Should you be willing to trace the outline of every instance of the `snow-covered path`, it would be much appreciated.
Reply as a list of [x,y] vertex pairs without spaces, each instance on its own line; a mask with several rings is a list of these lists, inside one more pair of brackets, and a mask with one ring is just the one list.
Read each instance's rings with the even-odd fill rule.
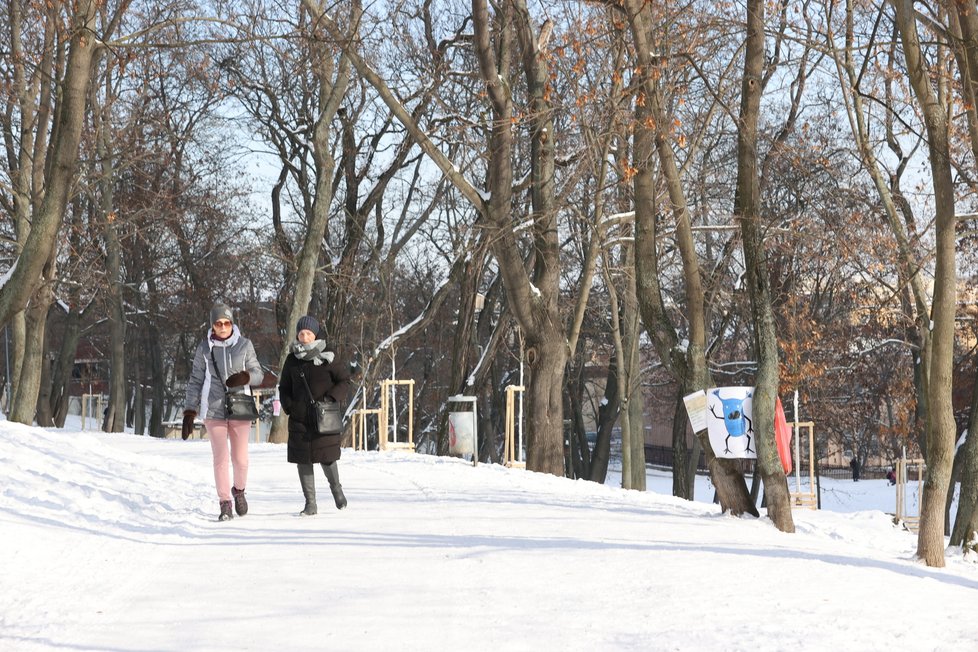
[[771,650],[978,649],[978,565],[950,552],[946,569],[929,569],[912,559],[916,538],[895,528],[883,512],[794,512],[798,534],[782,535],[765,519],[739,519],[720,514],[715,506],[502,468],[428,456],[344,452],[340,473],[351,506],[334,511],[325,478],[318,472],[320,515],[308,519],[295,516],[303,503],[294,466],[284,462],[284,446],[253,445],[248,495],[252,513],[225,523],[216,523],[208,443],[42,430],[0,422],[0,636],[0,650],[56,650]]

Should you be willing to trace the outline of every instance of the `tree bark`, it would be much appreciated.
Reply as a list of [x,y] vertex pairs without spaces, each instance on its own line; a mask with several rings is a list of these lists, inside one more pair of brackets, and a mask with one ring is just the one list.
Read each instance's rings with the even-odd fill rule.
[[113,102],[111,72],[105,71],[105,94],[99,107],[97,91],[92,93],[93,115],[97,141],[96,149],[100,166],[100,174],[96,184],[99,191],[98,214],[101,222],[105,247],[105,258],[107,282],[107,299],[110,346],[109,395],[105,414],[101,415],[103,432],[123,432],[125,428],[126,404],[126,319],[124,305],[122,269],[122,253],[117,228],[117,214],[114,204],[115,171],[114,154],[111,143],[112,133],[111,107]]
[[[344,97],[349,81],[350,64],[345,54],[341,54],[334,67],[330,44],[319,40],[319,51],[313,71],[319,84],[319,92],[316,104],[318,110],[312,138],[312,148],[315,167],[315,183],[314,198],[300,250],[296,258],[295,290],[291,298],[285,325],[285,335],[279,357],[279,369],[283,366],[295,336],[295,325],[300,317],[308,312],[325,234],[328,228],[330,208],[334,192],[333,183],[336,163],[331,150],[331,125]],[[268,441],[272,443],[284,443],[288,441],[287,416],[283,414],[273,419]],[[302,6],[316,20],[325,14],[326,8],[316,0],[302,0]],[[361,3],[357,0],[350,5],[350,23],[356,29],[362,14]],[[316,38],[310,33],[308,41],[311,48]]]
[[695,493],[695,478],[689,475],[695,475],[695,467],[690,464],[691,455],[687,443],[688,420],[682,392],[680,388],[677,392],[672,428],[673,473],[672,484],[672,495],[678,497],[693,501]]
[[737,165],[738,169],[734,213],[741,223],[747,283],[754,328],[758,367],[753,395],[753,410],[754,442],[757,449],[757,469],[764,482],[768,514],[775,526],[785,532],[794,532],[789,490],[777,450],[774,429],[774,418],[778,384],[778,363],[777,340],[761,221],[758,133],[758,126],[764,64],[764,0],[747,0],[747,30],[741,103],[738,128]]
[[927,473],[923,491],[917,554],[929,566],[944,567],[944,504],[949,485],[952,464],[955,427],[951,402],[955,306],[956,297],[954,189],[951,171],[947,112],[931,86],[930,75],[923,56],[912,0],[894,0],[895,20],[906,60],[909,80],[922,112],[926,129],[936,212],[934,289],[931,311],[931,338],[932,344],[928,382],[926,387],[927,407],[925,428]]
[[[45,336],[42,342],[42,351],[38,395],[35,410],[35,422],[42,427],[55,427],[54,414],[52,409],[51,392],[52,388],[51,377],[53,370],[52,359],[50,353],[50,342],[49,331],[45,327]],[[47,317],[44,324],[47,325]]]
[[46,364],[45,355],[45,331],[47,314],[54,297],[53,287],[56,267],[55,258],[56,252],[52,251],[49,262],[42,271],[42,283],[36,290],[25,313],[26,334],[23,351],[24,353],[15,395],[9,419],[14,422],[30,425],[34,422],[42,374],[42,366]]
[[[643,73],[641,101],[636,103],[635,142],[633,155],[636,234],[636,276],[638,300],[644,326],[654,344],[662,362],[675,378],[684,395],[712,386],[706,362],[706,331],[704,294],[692,236],[690,217],[681,179],[667,128],[669,124],[659,89],[652,73],[657,64],[653,57],[649,34],[650,24],[650,5],[642,0],[628,0],[625,5],[634,42],[636,58]],[[656,204],[652,156],[657,156],[664,179],[672,214],[676,224],[676,238],[682,257],[688,327],[688,346],[679,347],[679,339],[666,311],[659,281],[656,245]],[[731,460],[716,458],[704,431],[698,434],[722,509],[736,515],[745,514],[759,515],[750,498],[743,475]]]
[[[978,434],[972,436],[978,429],[978,382],[976,382],[973,391],[966,441],[958,452],[960,490],[958,507],[951,532],[950,543],[978,551]],[[949,16],[957,18],[960,41],[952,40],[958,60],[962,87],[966,101],[963,105],[968,123],[972,153],[978,161],[978,69],[978,4],[972,0],[955,0],[953,9],[949,9]],[[948,504],[955,489],[953,468],[952,464],[952,474],[948,489]]]
[[[966,440],[958,452],[960,469],[959,473],[961,488],[958,500],[958,506],[950,536],[950,545],[978,547],[976,527],[976,514],[978,514],[978,433],[978,407],[978,380],[973,386]],[[949,489],[949,496],[953,491],[953,483]]]
[[0,289],[0,324],[7,324],[15,314],[24,309],[41,282],[42,274],[54,250],[77,166],[80,142],[86,108],[88,86],[91,78],[93,55],[97,48],[97,41],[94,37],[97,4],[89,0],[81,0],[73,6],[70,44],[62,85],[62,94],[56,122],[48,151],[52,153],[45,177],[43,198],[37,211],[33,212],[30,230],[11,275]]
[[602,484],[606,481],[610,458],[610,445],[612,430],[620,412],[620,386],[617,360],[613,358],[608,366],[605,386],[604,399],[598,409],[598,420],[595,444],[591,455],[590,480]]

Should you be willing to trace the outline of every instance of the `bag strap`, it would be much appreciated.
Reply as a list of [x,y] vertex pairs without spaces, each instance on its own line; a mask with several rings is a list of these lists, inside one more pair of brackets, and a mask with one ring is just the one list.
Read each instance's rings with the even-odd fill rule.
[[301,366],[300,365],[298,372],[303,383],[309,396],[310,402],[311,404],[315,404],[315,400],[313,397],[312,393]]
[[[214,365],[215,369],[215,375],[220,376],[219,369],[213,351],[213,347],[209,344],[208,344],[210,356]],[[226,379],[222,379],[226,383]]]

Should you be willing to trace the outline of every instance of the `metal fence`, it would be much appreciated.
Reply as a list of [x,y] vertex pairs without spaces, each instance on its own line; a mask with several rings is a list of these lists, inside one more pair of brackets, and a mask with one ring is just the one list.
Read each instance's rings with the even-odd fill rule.
[[[669,469],[673,468],[674,454],[672,447],[650,445],[646,444],[645,449],[646,464]],[[816,470],[817,476],[843,480],[852,480],[853,472],[849,466],[838,466],[823,464],[818,464]],[[885,479],[890,467],[861,467],[859,475],[860,479]],[[736,460],[744,474],[750,475],[754,473],[757,460],[751,459]],[[704,473],[708,471],[703,454],[701,452],[696,471]]]

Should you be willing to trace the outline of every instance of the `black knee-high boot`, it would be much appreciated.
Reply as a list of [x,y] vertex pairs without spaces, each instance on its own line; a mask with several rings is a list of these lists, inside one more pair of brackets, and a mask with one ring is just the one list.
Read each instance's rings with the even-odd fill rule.
[[304,509],[299,514],[303,516],[309,516],[317,514],[317,508],[314,469],[313,464],[297,464],[300,483],[305,500],[305,504]]
[[347,505],[347,500],[343,492],[342,486],[339,479],[337,461],[330,464],[323,464],[322,466],[329,484],[337,509],[344,509]]

